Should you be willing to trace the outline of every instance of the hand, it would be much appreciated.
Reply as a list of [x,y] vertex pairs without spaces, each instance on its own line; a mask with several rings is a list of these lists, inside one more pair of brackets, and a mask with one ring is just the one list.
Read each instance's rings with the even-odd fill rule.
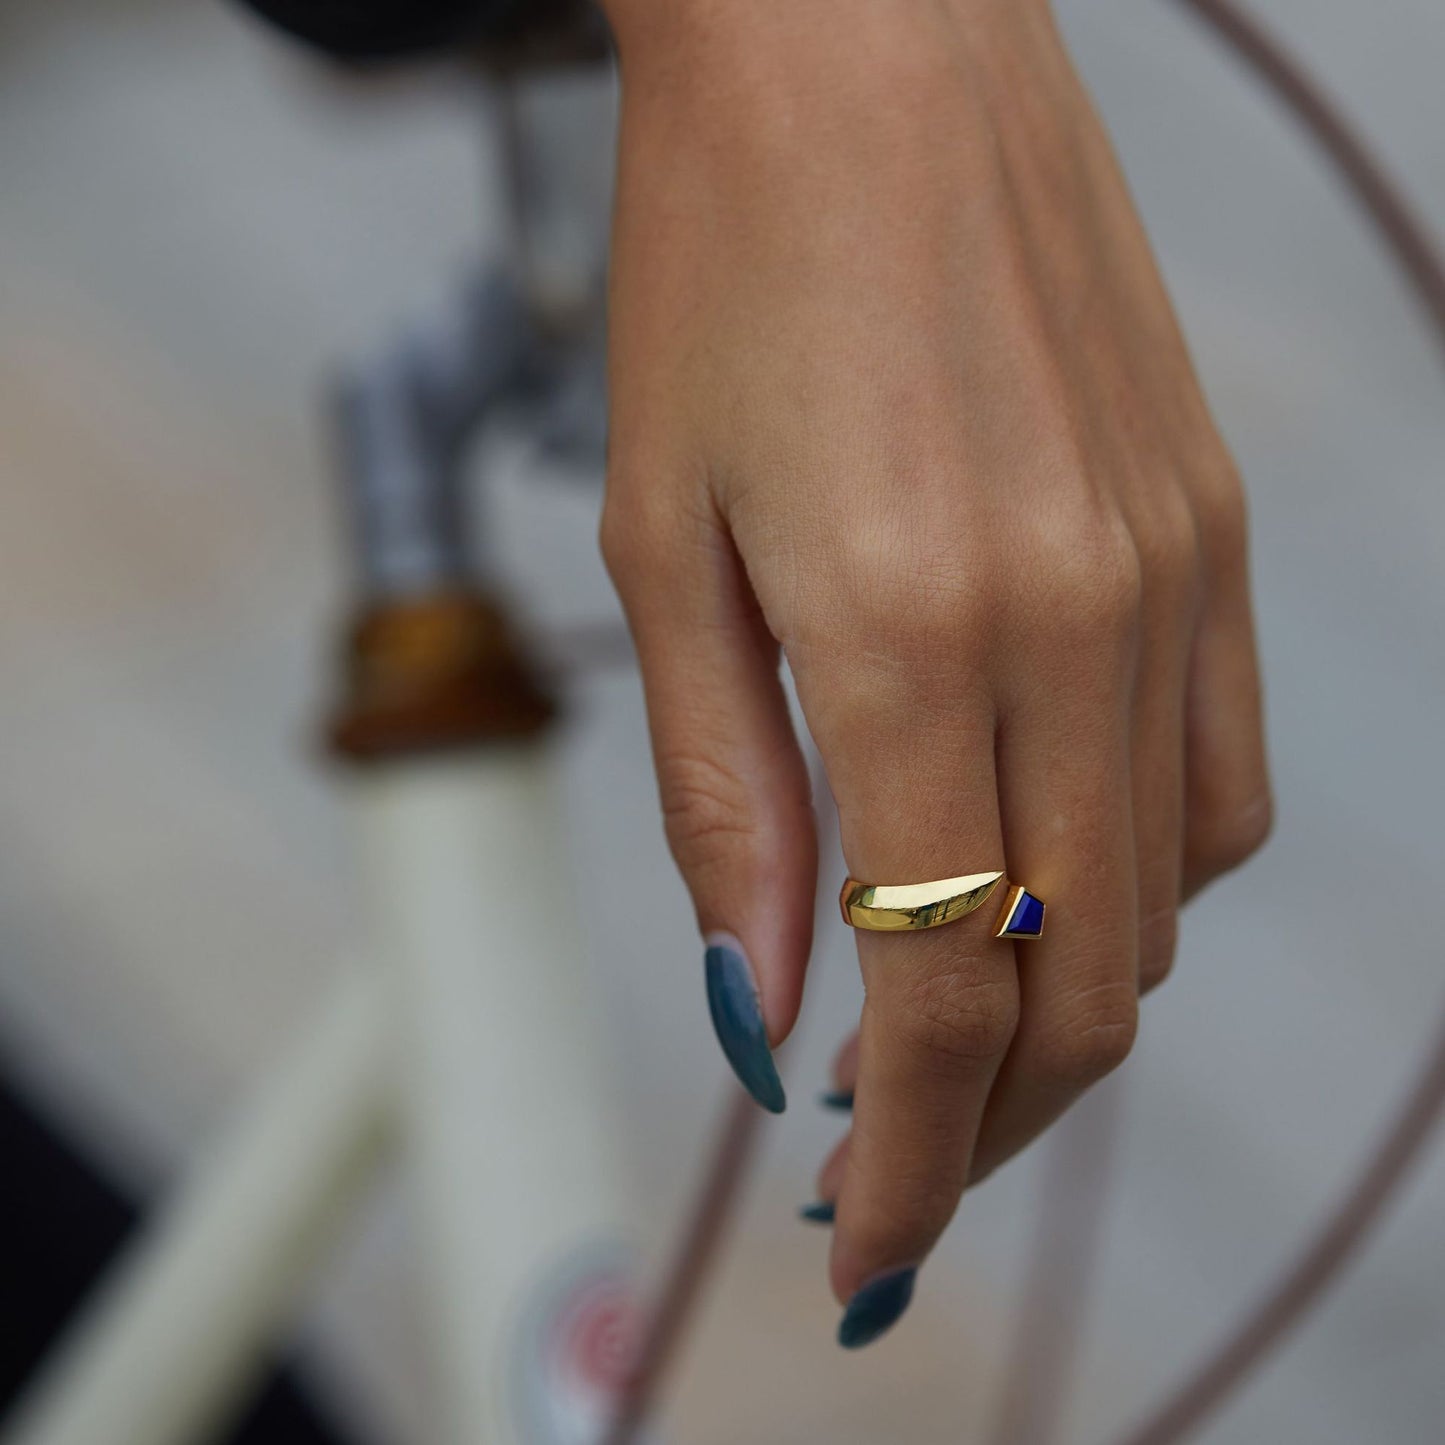
[[623,95],[611,303],[611,442],[602,545],[639,647],[668,837],[707,935],[709,996],[723,1046],[743,1080],[769,1108],[784,1102],[769,1050],[794,1026],[809,948],[817,858],[807,778],[778,677],[780,647],[838,804],[847,871],[872,883],[912,882],[1002,867],[1049,903],[1045,937],[1016,947],[991,937],[992,907],[926,932],[857,935],[866,994],[855,1058],[840,1081],[857,1087],[851,1132],[819,1180],[837,1213],[830,1272],[849,1345],[891,1325],[965,1188],[1022,1148],[1130,1050],[1140,995],[1169,971],[1181,900],[1261,845],[1270,817],[1240,484],[1208,413],[1113,154],[1040,0],[773,3],[617,0]]

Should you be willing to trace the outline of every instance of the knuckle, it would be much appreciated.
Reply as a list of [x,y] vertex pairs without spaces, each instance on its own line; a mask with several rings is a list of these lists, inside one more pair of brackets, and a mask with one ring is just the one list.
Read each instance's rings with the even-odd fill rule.
[[1140,922],[1140,942],[1139,984],[1142,992],[1150,991],[1164,982],[1173,969],[1177,949],[1178,929],[1177,909],[1171,906],[1148,916]]
[[1132,539],[1117,534],[1096,548],[1084,593],[1084,602],[1093,601],[1099,624],[1111,631],[1132,631],[1137,624],[1143,603],[1144,581],[1142,559]]
[[887,540],[838,537],[826,575],[814,575],[809,586],[801,587],[780,638],[791,663],[828,675],[830,694],[844,718],[861,725],[878,716],[880,705],[914,719],[941,709],[951,716],[979,682],[992,633],[984,599],[991,594],[987,565],[974,546],[938,528],[922,525]]
[[1231,462],[1227,461],[1196,486],[1194,502],[1197,528],[1201,550],[1216,561],[1237,557],[1245,551],[1248,528],[1247,499],[1241,478]]
[[1044,544],[1044,554],[1035,565],[1046,579],[1044,602],[1053,623],[1079,636],[1088,638],[1130,636],[1136,631],[1143,606],[1145,574],[1140,550],[1121,518],[1085,516],[1066,528],[1056,528]]
[[674,508],[651,501],[646,490],[609,478],[599,526],[598,541],[604,563],[617,591],[623,592],[641,576],[655,571],[676,551],[680,528]]
[[938,535],[931,527],[922,527],[892,546],[856,541],[844,566],[838,570],[836,585],[842,593],[839,612],[864,639],[884,645],[894,656],[910,661],[929,656],[936,647],[952,645],[967,635],[970,594],[966,558],[954,539]]
[[674,857],[685,872],[697,872],[746,852],[759,836],[760,824],[744,784],[723,764],[700,754],[673,753],[658,756],[657,767],[665,834]]
[[1141,957],[1139,984],[1141,994],[1150,993],[1165,983],[1174,971],[1175,955],[1172,953]]
[[1018,1025],[1018,1004],[1016,991],[954,971],[931,974],[912,983],[895,1016],[894,1030],[907,1052],[924,1061],[924,1067],[948,1074],[968,1074],[992,1070],[1006,1052]]
[[633,513],[621,504],[610,500],[604,506],[599,527],[599,545],[604,564],[615,586],[620,590],[635,572],[643,549],[641,536]]
[[1103,984],[1075,1004],[1075,1011],[1067,1026],[1061,1028],[1042,1051],[1035,1071],[1045,1086],[1062,1092],[1077,1093],[1114,1071],[1128,1056],[1137,1034],[1138,1002],[1132,983]]
[[1140,558],[1141,576],[1147,590],[1164,599],[1177,598],[1181,603],[1195,595],[1200,568],[1200,544],[1199,527],[1192,508],[1181,493],[1171,491],[1163,494],[1156,503],[1153,514],[1141,528],[1136,540]]
[[1190,850],[1196,868],[1214,876],[1239,866],[1260,849],[1268,839],[1273,827],[1273,802],[1266,791],[1244,806],[1216,813],[1193,826]]

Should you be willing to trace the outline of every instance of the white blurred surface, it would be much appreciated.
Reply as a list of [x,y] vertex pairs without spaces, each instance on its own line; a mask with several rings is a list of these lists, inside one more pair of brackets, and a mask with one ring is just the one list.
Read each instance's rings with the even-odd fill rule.
[[[299,59],[222,5],[30,3],[0,15],[0,1022],[5,1044],[91,1132],[119,1170],[153,1186],[216,1124],[338,970],[362,949],[341,816],[309,742],[341,586],[314,405],[325,366],[438,296],[492,234],[474,100],[457,76],[321,87]],[[1148,1003],[1140,1046],[1124,1072],[1124,1137],[1093,1329],[1067,1440],[1100,1441],[1176,1375],[1260,1286],[1340,1182],[1406,1083],[1445,994],[1436,912],[1445,788],[1438,752],[1445,695],[1442,369],[1362,227],[1291,129],[1164,0],[1075,0],[1060,7],[1149,221],[1211,396],[1249,482],[1280,823],[1266,855],[1192,911],[1175,979]],[[807,1102],[858,1003],[857,981],[840,926],[821,937],[804,1024],[787,1060],[794,1106],[774,1130],[744,1232],[678,1382],[675,1439],[921,1445],[980,1438],[1035,1202],[1038,1161],[1023,1161],[966,1202],[906,1325],[864,1357],[836,1351],[821,1237],[791,1219],[838,1127]],[[635,679],[616,673],[580,685],[569,767],[576,858],[634,1131],[630,1148],[659,1242],[689,1189],[724,1077],[701,1003],[700,951],[661,842]],[[1202,1438],[1214,1444],[1436,1441],[1445,1402],[1445,1150],[1439,1151],[1327,1309]],[[1445,229],[1445,12],[1426,0],[1267,0],[1260,11],[1292,35]],[[378,1445],[422,1445],[423,1379],[414,1351],[405,1212],[384,1199],[330,1271],[312,1326],[325,1369]],[[499,510],[520,596],[535,614],[556,618],[613,614],[593,548],[594,494],[508,478]],[[652,879],[668,906],[645,938],[628,932],[614,892],[623,872]]]

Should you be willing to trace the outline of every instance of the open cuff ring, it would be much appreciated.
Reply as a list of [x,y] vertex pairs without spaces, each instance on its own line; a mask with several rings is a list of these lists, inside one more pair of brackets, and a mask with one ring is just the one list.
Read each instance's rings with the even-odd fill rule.
[[1030,939],[1042,936],[1046,904],[1024,887],[1009,882],[1002,871],[991,871],[931,882],[897,885],[870,885],[848,877],[839,898],[845,922],[851,927],[874,931],[898,931],[934,928],[955,921],[979,908],[1003,886],[1004,898],[994,929],[995,938]]

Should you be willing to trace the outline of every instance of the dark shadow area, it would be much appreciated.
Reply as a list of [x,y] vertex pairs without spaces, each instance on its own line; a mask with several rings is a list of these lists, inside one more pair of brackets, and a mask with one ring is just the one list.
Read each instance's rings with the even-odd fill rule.
[[[5,1416],[53,1342],[59,1337],[98,1277],[131,1236],[142,1217],[134,1201],[127,1199],[35,1110],[0,1069],[0,1301],[0,1420]],[[214,1445],[346,1445],[343,1435],[326,1419],[293,1369],[283,1363],[273,1367],[232,1428],[218,1436]]]

